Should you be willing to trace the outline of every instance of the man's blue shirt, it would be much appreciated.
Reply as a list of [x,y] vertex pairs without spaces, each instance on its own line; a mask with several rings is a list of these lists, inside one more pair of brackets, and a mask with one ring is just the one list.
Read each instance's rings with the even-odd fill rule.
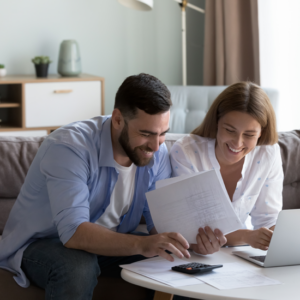
[[[16,273],[16,282],[23,287],[29,286],[29,282],[21,268],[23,252],[30,243],[40,238],[50,238],[59,237],[64,245],[71,238],[80,224],[84,222],[95,222],[104,212],[110,202],[110,197],[118,178],[118,173],[115,167],[111,138],[111,118],[107,116],[100,116],[89,120],[73,123],[58,129],[46,138],[37,153],[30,167],[24,183],[6,224],[0,244],[0,267]],[[155,181],[171,177],[171,168],[166,145],[162,144],[148,165],[143,167],[137,167],[135,179],[135,190],[133,200],[128,212],[121,217],[120,224],[117,228],[117,232],[124,233],[133,231],[139,223],[143,214],[146,220],[148,231],[152,229],[153,223],[145,195],[147,191],[155,189]]]

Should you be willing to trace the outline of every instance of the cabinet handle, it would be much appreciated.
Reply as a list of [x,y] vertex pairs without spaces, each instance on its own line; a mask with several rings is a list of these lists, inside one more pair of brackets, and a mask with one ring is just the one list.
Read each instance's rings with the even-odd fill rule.
[[74,90],[54,90],[54,93],[59,94],[70,93]]

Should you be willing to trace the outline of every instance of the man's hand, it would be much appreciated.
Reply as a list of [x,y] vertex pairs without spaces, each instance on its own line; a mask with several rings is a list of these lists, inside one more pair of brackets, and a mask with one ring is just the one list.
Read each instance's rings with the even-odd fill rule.
[[245,240],[247,244],[248,244],[254,248],[257,248],[263,250],[268,250],[269,245],[273,234],[273,231],[267,228],[263,227],[262,228],[255,230],[250,230],[246,232]]
[[187,249],[189,248],[189,244],[184,238],[181,234],[173,232],[170,233],[165,233],[157,234],[145,237],[141,237],[139,242],[140,254],[146,257],[152,257],[158,255],[170,261],[174,261],[173,257],[164,250],[167,250],[175,254],[179,258],[185,257],[189,259],[190,255]]
[[191,249],[195,252],[203,255],[212,254],[218,251],[225,244],[226,244],[227,240],[226,238],[219,229],[215,229],[213,232],[210,227],[206,226],[204,232],[203,228],[199,228],[199,233],[198,233],[196,238],[197,240],[197,244],[191,244]]

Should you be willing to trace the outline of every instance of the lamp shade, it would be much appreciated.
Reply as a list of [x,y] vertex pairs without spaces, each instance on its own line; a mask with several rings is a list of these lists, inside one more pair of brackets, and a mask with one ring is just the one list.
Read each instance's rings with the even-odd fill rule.
[[153,7],[153,0],[118,0],[120,4],[121,4],[127,7],[138,10],[147,11],[151,10]]

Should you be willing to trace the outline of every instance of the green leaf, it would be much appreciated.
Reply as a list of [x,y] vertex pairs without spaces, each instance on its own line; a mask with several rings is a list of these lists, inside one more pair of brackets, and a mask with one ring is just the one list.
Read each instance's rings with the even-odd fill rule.
[[36,56],[36,57],[32,59],[32,62],[35,64],[50,64],[51,62],[48,56]]

